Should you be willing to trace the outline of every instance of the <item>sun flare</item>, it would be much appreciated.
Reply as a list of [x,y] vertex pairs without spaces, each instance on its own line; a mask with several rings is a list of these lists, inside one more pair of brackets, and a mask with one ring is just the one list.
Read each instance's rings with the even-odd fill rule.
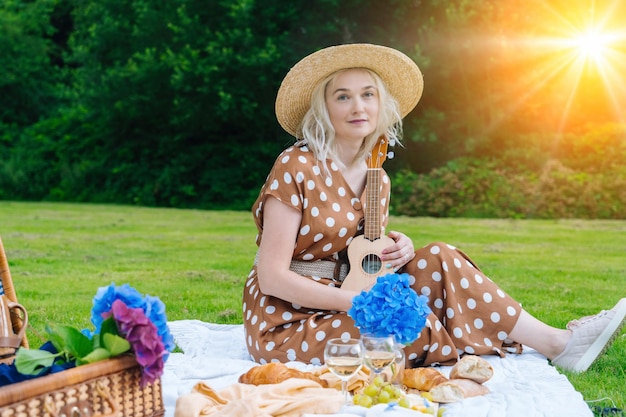
[[590,29],[580,34],[575,36],[572,41],[574,48],[575,46],[582,58],[597,61],[602,59],[607,52],[611,41],[611,36],[603,33],[598,30]]
[[[553,125],[559,134],[584,125],[612,121],[626,124],[626,28],[623,24],[626,18],[626,0],[584,0],[531,0],[530,4],[538,6],[527,14],[538,25],[529,29],[522,26],[518,35],[513,29],[505,44],[512,63],[517,63],[524,71],[513,94],[515,98],[511,105],[511,109],[539,107],[542,102],[549,103],[545,111],[536,113],[535,117],[546,117],[545,123]],[[536,100],[538,105],[531,104]]]
[[564,128],[571,116],[578,115],[578,120],[618,120],[622,123],[626,122],[625,112],[626,108],[626,83],[623,75],[626,71],[626,31],[622,22],[626,16],[626,4],[623,0],[581,1],[564,0],[549,3],[556,7],[547,6],[552,23],[547,46],[553,50],[545,56],[545,71],[552,70],[552,76],[546,81],[549,86],[561,85],[564,100],[561,124]]

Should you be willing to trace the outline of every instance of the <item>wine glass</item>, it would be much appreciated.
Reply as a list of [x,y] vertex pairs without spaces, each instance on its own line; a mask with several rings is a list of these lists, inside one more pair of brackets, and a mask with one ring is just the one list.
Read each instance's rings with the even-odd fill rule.
[[396,358],[395,338],[391,335],[387,336],[377,336],[366,334],[361,336],[361,342],[364,352],[365,365],[376,375],[373,377],[380,375],[391,363],[395,362]]
[[341,381],[341,389],[345,404],[349,404],[349,399],[347,389],[347,383],[349,379],[359,371],[363,363],[363,350],[359,339],[347,339],[336,338],[328,340],[324,352],[325,363],[332,373],[336,375]]

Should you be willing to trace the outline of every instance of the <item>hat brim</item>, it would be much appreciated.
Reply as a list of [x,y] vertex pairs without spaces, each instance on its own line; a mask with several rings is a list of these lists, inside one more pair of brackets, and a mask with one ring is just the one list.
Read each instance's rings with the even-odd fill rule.
[[275,105],[276,116],[283,129],[292,135],[298,137],[298,131],[301,121],[310,107],[313,90],[317,84],[336,71],[351,68],[368,68],[380,76],[389,91],[397,101],[400,108],[401,116],[405,117],[417,104],[423,92],[423,76],[416,63],[404,54],[392,48],[370,44],[345,44],[322,49],[307,56],[293,66],[283,80],[278,92]]

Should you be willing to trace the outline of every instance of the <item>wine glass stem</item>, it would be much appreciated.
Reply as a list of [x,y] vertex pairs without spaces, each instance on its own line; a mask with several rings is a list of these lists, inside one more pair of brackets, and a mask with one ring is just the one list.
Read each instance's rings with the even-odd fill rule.
[[349,401],[347,389],[347,381],[346,379],[342,379],[341,381],[341,385],[342,393],[344,398],[344,402],[346,405],[349,404]]

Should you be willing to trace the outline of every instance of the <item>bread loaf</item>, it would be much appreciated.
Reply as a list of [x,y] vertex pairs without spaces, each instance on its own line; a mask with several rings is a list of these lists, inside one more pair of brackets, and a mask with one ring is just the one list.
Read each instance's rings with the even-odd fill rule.
[[431,388],[448,380],[441,372],[434,368],[430,367],[417,367],[419,368],[406,369],[404,370],[402,382],[406,387],[416,389],[422,391],[429,391]]
[[492,366],[487,360],[475,355],[466,355],[459,360],[452,368],[450,372],[450,379],[456,379],[460,378],[465,379],[469,379],[481,384],[492,378],[494,372]]
[[327,388],[328,383],[310,372],[305,372],[295,369],[287,367],[284,363],[272,362],[270,363],[256,366],[240,376],[238,381],[241,383],[254,385],[277,384],[291,378],[296,378],[307,379],[319,383],[322,387]]
[[451,379],[432,388],[430,391],[433,401],[440,403],[448,403],[460,401],[466,398],[475,396],[484,395],[489,393],[489,389],[483,385],[469,379]]

